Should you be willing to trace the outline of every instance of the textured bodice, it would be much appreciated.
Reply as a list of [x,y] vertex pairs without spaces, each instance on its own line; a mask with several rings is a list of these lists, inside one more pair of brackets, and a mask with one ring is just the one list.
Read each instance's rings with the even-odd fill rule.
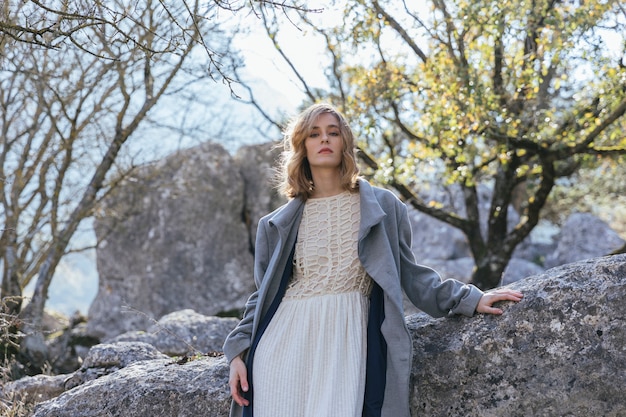
[[355,292],[369,295],[372,284],[358,257],[358,237],[360,218],[359,194],[347,192],[334,196],[307,200],[299,230],[295,250],[293,276],[285,294],[286,298],[305,298],[322,295]]

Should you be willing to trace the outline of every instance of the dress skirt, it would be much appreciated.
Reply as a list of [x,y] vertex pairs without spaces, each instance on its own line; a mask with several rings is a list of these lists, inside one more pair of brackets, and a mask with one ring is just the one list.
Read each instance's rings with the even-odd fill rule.
[[338,294],[317,296],[305,299],[283,300],[257,347],[254,360],[254,417],[361,417],[365,385],[366,343],[366,321],[369,299],[359,292]]
[[253,361],[253,381],[254,387],[253,412],[255,417],[361,417],[365,387],[367,344],[367,320],[372,282],[359,261],[357,245],[360,218],[359,193],[346,192],[332,197],[307,200],[298,233],[295,249],[293,275],[282,301],[257,346]]

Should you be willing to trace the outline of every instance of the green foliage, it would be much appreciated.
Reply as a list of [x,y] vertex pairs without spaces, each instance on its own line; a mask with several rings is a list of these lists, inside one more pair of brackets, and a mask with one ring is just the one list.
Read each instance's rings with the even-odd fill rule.
[[[353,92],[345,104],[352,114],[364,114],[360,128],[369,145],[377,154],[392,145],[399,157],[394,164],[396,175],[414,169],[414,159],[444,161],[445,177],[450,182],[472,183],[490,177],[517,156],[517,177],[521,180],[531,180],[541,175],[540,151],[563,150],[561,158],[626,150],[623,117],[606,127],[607,118],[625,98],[626,72],[615,59],[607,56],[603,39],[597,36],[598,26],[611,18],[616,2],[586,2],[582,4],[517,1],[462,1],[446,3],[437,0],[421,29],[429,36],[421,35],[419,30],[409,34],[411,40],[422,38],[427,42],[427,60],[407,58],[406,48],[384,49],[375,62],[344,66],[345,80]],[[378,13],[378,21],[358,20],[350,30],[359,41],[381,42],[381,32],[390,24]],[[373,2],[365,16],[371,19],[376,6],[393,10],[389,3]],[[385,133],[395,141],[380,142],[383,132],[393,129],[397,134]],[[421,28],[416,19],[414,28]],[[403,25],[408,34],[411,27]]]

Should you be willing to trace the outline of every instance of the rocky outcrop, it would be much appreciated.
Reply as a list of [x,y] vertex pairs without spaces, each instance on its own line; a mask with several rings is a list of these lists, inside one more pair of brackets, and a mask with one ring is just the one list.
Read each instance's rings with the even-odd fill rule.
[[66,392],[55,399],[41,404],[35,411],[34,415],[52,417],[70,416],[74,417],[119,416],[129,417],[162,416],[195,417],[200,416],[221,416],[229,405],[227,385],[228,375],[228,367],[224,360],[206,356],[200,356],[188,361],[173,359],[159,353],[152,347],[144,343],[119,342],[115,344],[99,345],[92,348],[84,367],[65,380]]
[[[512,416],[560,417],[565,415],[576,417],[600,416],[615,417],[626,415],[626,398],[622,393],[626,378],[623,368],[623,350],[626,345],[626,307],[622,301],[626,296],[626,255],[598,258],[558,267],[512,284],[526,295],[519,304],[504,303],[505,314],[501,316],[478,316],[471,318],[432,319],[420,313],[406,319],[413,338],[413,357],[410,401],[413,415],[457,417]],[[187,361],[164,359],[142,360],[71,389],[55,399],[38,404],[34,417],[175,416],[227,416],[229,404],[227,381],[228,367],[224,359],[203,357]]]
[[65,393],[54,400],[41,404],[35,411],[32,417],[135,417],[158,416],[193,417],[204,416],[228,416],[230,401],[228,386],[228,366],[223,358],[202,357],[186,363],[180,364],[169,359],[136,362],[114,373],[99,378]]
[[416,415],[481,417],[486,416],[626,416],[626,399],[623,394],[626,378],[623,368],[623,348],[626,344],[626,307],[622,300],[626,295],[626,255],[588,260],[559,267],[513,284],[525,293],[524,301],[506,307],[504,316],[479,316],[472,319],[433,320],[421,315],[412,316],[408,320],[414,342],[413,379],[411,404]]
[[151,345],[139,342],[135,343],[120,342],[116,344],[104,344],[93,346],[90,350],[81,367],[76,371],[69,374],[51,375],[39,375],[26,377],[10,382],[2,387],[0,398],[4,403],[18,402],[24,404],[30,404],[42,402],[56,397],[66,391],[117,371],[131,364],[138,362],[159,359],[169,359],[166,355],[159,352]]
[[96,219],[95,228],[100,243],[98,254],[99,291],[90,308],[87,333],[104,341],[125,332],[145,330],[156,320],[173,311],[190,308],[204,315],[214,315],[218,313],[238,313],[253,289],[252,268],[254,239],[259,218],[285,202],[284,198],[278,195],[273,180],[275,164],[281,153],[274,143],[241,147],[233,158],[218,144],[209,142],[199,146],[181,151],[155,164],[143,168],[127,179],[105,202]]
[[234,156],[234,163],[238,166],[243,180],[244,190],[244,218],[250,233],[250,247],[254,246],[258,222],[260,218],[286,202],[286,198],[278,193],[276,179],[276,171],[283,147],[278,147],[279,143],[272,142],[258,145],[241,147]]
[[[30,405],[54,398],[66,391],[88,384],[92,381],[115,373],[138,362],[157,361],[164,363],[168,366],[181,365],[188,362],[196,362],[199,358],[219,357],[221,348],[227,335],[239,321],[233,318],[226,318],[203,316],[191,310],[183,310],[166,315],[146,332],[136,331],[125,333],[106,343],[95,345],[89,350],[78,370],[60,375],[40,375],[23,378],[7,384],[1,391],[0,402],[13,403],[17,402]],[[181,385],[186,382],[179,381]]]
[[142,342],[154,346],[158,351],[170,356],[180,356],[221,351],[225,339],[228,334],[237,324],[239,320],[235,318],[222,318],[203,315],[189,309],[169,313],[145,331],[133,331],[125,333],[107,341],[108,343],[125,342]]
[[588,213],[575,213],[567,218],[563,226],[557,239],[557,245],[555,250],[547,256],[545,264],[549,267],[575,262],[581,260],[609,254],[618,249],[624,246],[626,242],[613,230],[603,221],[592,214]]

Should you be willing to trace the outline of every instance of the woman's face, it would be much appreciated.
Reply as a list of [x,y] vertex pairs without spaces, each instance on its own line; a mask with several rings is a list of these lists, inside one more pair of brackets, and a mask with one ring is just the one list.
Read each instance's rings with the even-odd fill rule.
[[309,135],[305,140],[306,155],[310,166],[312,170],[328,168],[334,168],[338,169],[341,166],[343,149],[343,141],[337,117],[330,113],[323,113],[317,118]]

